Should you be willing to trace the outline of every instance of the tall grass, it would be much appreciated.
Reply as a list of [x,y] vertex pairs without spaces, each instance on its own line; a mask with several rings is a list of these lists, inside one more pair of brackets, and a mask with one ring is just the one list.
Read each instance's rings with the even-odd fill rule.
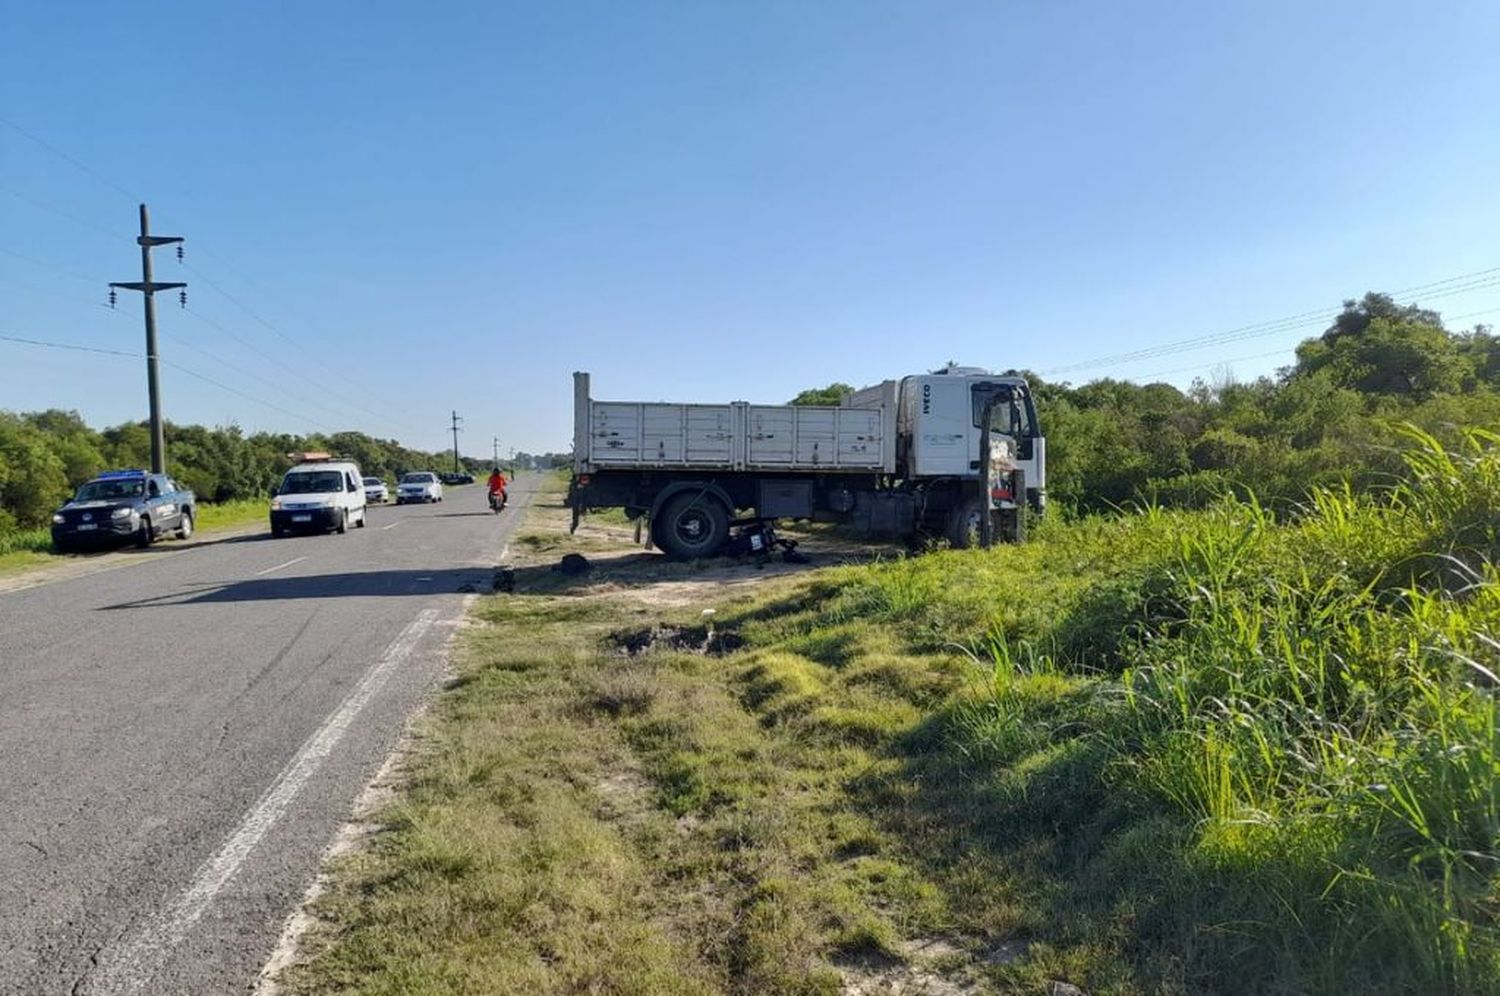
[[[964,643],[973,679],[943,714],[944,735],[913,744],[946,755],[961,777],[1015,791],[1010,819],[1049,819],[1062,836],[1093,842],[1066,875],[1092,878],[1058,926],[1088,910],[1102,933],[1129,907],[1139,963],[1160,965],[1141,985],[1243,991],[1500,992],[1500,796],[1496,686],[1500,681],[1500,435],[1473,431],[1456,453],[1410,429],[1409,479],[1378,496],[1359,496],[1345,488],[1312,491],[1297,517],[1280,522],[1250,498],[1225,498],[1200,513],[1149,508],[1111,520],[1071,523],[1024,549],[948,554],[846,571],[807,622],[812,627],[891,625],[915,650]],[[1110,800],[1073,803],[1049,788],[1063,756]],[[1126,845],[1142,827],[1164,827],[1149,847]]]
[[43,553],[51,550],[51,540],[50,529],[44,528],[6,532],[0,532],[0,556],[17,553]]

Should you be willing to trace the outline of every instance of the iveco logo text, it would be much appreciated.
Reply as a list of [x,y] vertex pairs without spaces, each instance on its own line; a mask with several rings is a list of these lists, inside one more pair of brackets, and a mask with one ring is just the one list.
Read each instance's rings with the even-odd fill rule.
[[931,414],[931,384],[924,384],[922,390],[922,414],[927,415]]

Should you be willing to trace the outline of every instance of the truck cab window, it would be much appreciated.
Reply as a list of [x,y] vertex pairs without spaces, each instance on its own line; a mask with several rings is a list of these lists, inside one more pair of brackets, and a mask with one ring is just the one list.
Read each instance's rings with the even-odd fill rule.
[[1014,435],[1020,420],[1017,416],[1017,407],[1014,400],[1008,401],[998,401],[990,409],[990,420],[989,427],[991,432],[1009,436]]

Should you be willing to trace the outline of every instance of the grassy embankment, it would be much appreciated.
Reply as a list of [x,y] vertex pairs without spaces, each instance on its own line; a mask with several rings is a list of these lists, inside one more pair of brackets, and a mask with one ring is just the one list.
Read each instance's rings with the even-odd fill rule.
[[[1278,524],[1253,504],[1227,502],[1200,514],[1153,511],[1046,530],[1030,546],[827,569],[736,594],[656,568],[633,589],[613,582],[569,590],[553,575],[523,573],[517,595],[486,598],[461,646],[458,677],[437,702],[384,833],[340,866],[310,962],[291,974],[293,992],[694,993],[1043,992],[1056,979],[1099,993],[1385,992],[1470,993],[1499,990],[1495,670],[1500,667],[1500,589],[1490,559],[1500,545],[1500,450],[1480,437],[1466,455],[1416,450],[1413,483],[1376,500],[1318,493],[1298,521]],[[665,620],[684,634],[629,656],[619,638]],[[687,650],[706,606],[716,606],[720,654]]]
[[[44,527],[0,534],[0,574],[38,567],[67,558],[52,554],[50,529]],[[250,499],[214,504],[199,505],[195,527],[200,532],[231,528],[263,519],[267,513],[267,501]]]

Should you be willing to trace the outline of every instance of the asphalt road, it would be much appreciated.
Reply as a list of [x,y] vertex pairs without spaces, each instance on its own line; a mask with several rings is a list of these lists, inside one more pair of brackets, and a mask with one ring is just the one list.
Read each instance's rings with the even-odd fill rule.
[[444,648],[472,591],[487,591],[507,538],[529,496],[523,479],[500,517],[488,513],[482,486],[451,489],[441,505],[372,508],[368,527],[344,534],[271,539],[267,533],[173,550],[172,544],[115,568],[0,595],[0,994],[218,994],[250,991],[288,916],[316,873],[322,852],[394,745],[407,718],[441,674]]

